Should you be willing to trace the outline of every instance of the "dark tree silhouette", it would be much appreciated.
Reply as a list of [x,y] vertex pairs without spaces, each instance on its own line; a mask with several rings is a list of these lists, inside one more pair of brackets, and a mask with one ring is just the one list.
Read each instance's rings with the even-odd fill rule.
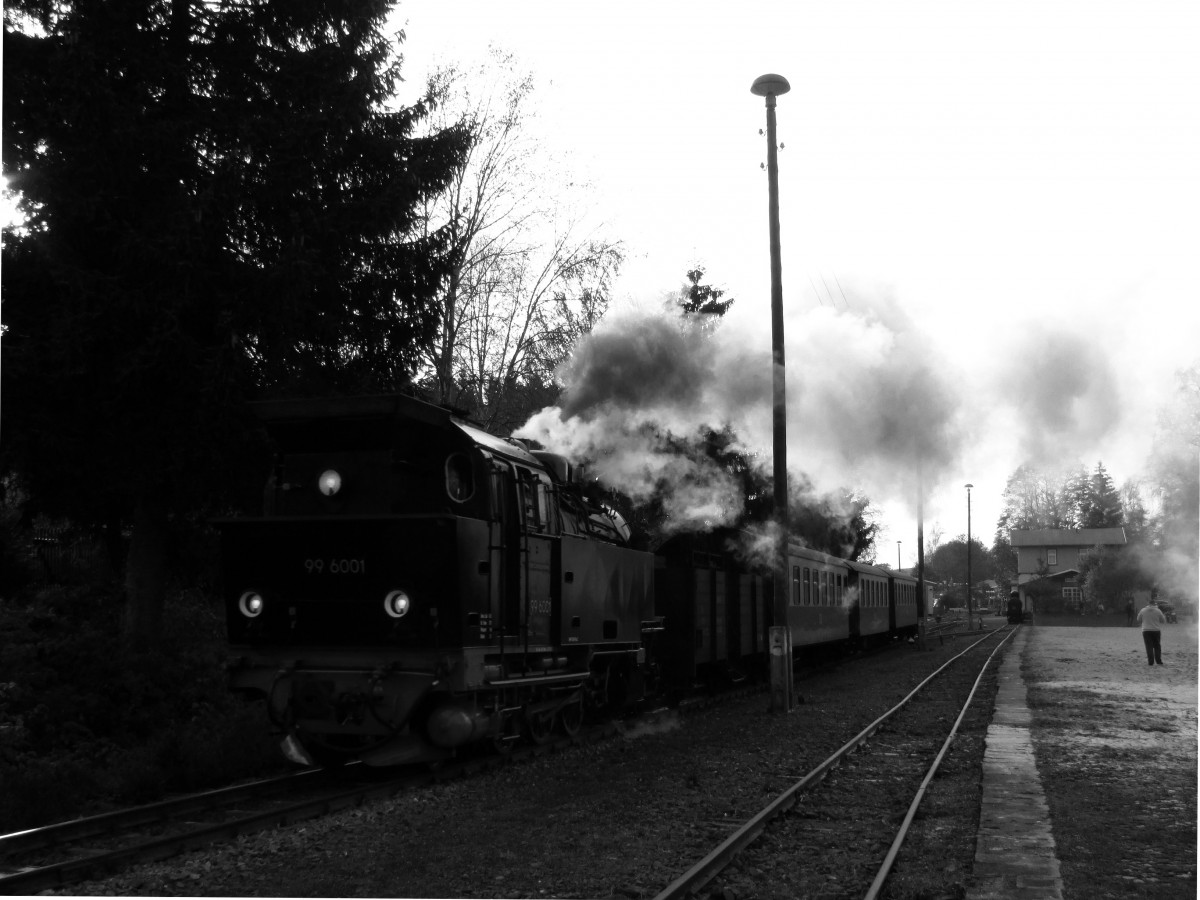
[[221,496],[249,430],[239,400],[253,391],[390,389],[404,383],[439,322],[434,299],[453,255],[444,233],[415,237],[420,203],[441,189],[464,152],[465,136],[453,129],[420,139],[412,136],[428,105],[387,109],[400,70],[392,42],[381,33],[388,2],[202,3],[195,0],[135,0],[113,3],[17,1],[5,5],[4,172],[21,196],[28,225],[4,242],[4,469],[18,471],[37,504],[80,520],[134,528],[126,570],[127,632],[137,643],[153,639],[161,618],[169,522]]

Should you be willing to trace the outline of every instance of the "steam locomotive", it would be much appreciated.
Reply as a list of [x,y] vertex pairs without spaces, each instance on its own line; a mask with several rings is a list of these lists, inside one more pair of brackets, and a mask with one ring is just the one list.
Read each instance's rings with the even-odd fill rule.
[[[588,715],[619,711],[700,679],[763,667],[772,605],[769,579],[740,554],[729,532],[675,537],[653,552],[630,546],[630,528],[616,511],[590,495],[569,459],[490,434],[446,409],[403,396],[371,396],[339,399],[274,401],[256,405],[277,449],[261,516],[224,519],[220,525],[232,688],[262,695],[288,758],[306,766],[357,757],[374,766],[437,760],[480,745],[504,752],[523,740],[545,742],[555,730],[575,734]],[[919,610],[915,578],[791,546],[788,620],[794,648],[879,641],[916,633]]]

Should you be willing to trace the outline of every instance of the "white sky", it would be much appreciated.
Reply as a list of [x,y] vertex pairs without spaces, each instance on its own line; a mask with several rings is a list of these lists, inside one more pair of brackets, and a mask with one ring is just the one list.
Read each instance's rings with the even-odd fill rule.
[[[489,42],[511,52],[537,77],[543,136],[595,185],[596,212],[630,253],[615,295],[627,307],[646,307],[682,285],[684,272],[696,262],[737,301],[729,318],[769,353],[769,277],[763,100],[748,91],[757,75],[779,72],[793,85],[778,105],[783,287],[788,319],[789,403],[806,389],[802,363],[823,303],[852,318],[879,309],[954,390],[963,442],[937,473],[925,509],[926,538],[939,527],[948,539],[966,531],[965,482],[972,482],[972,533],[990,545],[1007,476],[1036,449],[1044,459],[1105,465],[1118,483],[1142,473],[1158,410],[1173,392],[1175,371],[1200,360],[1200,306],[1197,290],[1200,130],[1200,11],[1188,0],[1121,2],[799,2],[679,3],[401,0],[394,23],[406,28],[404,76],[415,91],[439,64],[480,62]],[[916,523],[909,505],[872,486],[885,530],[876,543],[881,561],[915,563]],[[813,423],[792,421],[788,437],[793,466],[813,470]],[[1060,413],[1020,381],[1069,389],[1076,397]],[[843,485],[870,475],[828,472]],[[1058,349],[1052,364],[1040,365],[1048,347]]]
[[[397,22],[407,28],[404,75],[414,87],[440,62],[480,60],[489,41],[511,52],[538,77],[544,125],[596,187],[598,210],[631,252],[616,294],[636,306],[678,289],[693,261],[736,299],[734,313],[761,325],[762,340],[769,349],[769,275],[764,101],[748,91],[758,74],[782,73],[793,87],[778,103],[783,290],[789,318],[788,363],[804,352],[803,316],[824,301],[858,316],[881,301],[900,311],[959,395],[964,446],[939,473],[925,509],[925,530],[940,526],[947,540],[966,531],[965,482],[972,482],[972,533],[990,546],[1006,480],[1035,444],[1047,459],[1105,465],[1118,483],[1141,474],[1157,411],[1173,391],[1174,372],[1200,359],[1200,322],[1196,270],[1200,143],[1200,12],[1189,2],[896,2],[578,3],[409,0],[398,8]],[[876,544],[881,561],[915,563],[917,525],[909,509],[874,492],[886,530]],[[1052,406],[1042,410],[1049,429],[1022,426],[1033,397],[1014,395],[1014,369],[1048,388],[1061,375],[1078,396],[1057,427]],[[1030,345],[1048,341],[1068,351],[1042,374],[1027,362]]]

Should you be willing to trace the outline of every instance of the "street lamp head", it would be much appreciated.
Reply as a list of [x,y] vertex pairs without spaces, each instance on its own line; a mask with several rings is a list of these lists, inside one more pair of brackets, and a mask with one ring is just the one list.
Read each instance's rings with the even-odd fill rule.
[[968,491],[973,488],[973,484],[969,483],[964,486],[968,489]]
[[777,96],[787,93],[790,89],[790,85],[785,77],[777,74],[765,74],[755,80],[750,89],[753,94],[764,97]]

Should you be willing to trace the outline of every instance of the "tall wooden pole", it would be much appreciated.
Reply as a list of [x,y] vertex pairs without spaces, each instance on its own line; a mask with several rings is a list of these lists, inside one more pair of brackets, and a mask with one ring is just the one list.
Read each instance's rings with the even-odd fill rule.
[[974,484],[967,484],[967,510],[968,514],[967,533],[966,585],[967,593],[967,629],[972,631],[973,621],[973,606],[971,544],[972,539],[971,532],[971,490]]
[[790,582],[787,553],[788,543],[788,514],[784,326],[781,277],[781,250],[779,220],[777,140],[776,135],[776,97],[791,90],[787,80],[780,75],[768,74],[756,79],[751,88],[753,94],[765,97],[767,128],[767,167],[769,196],[768,209],[770,253],[773,388],[773,439],[774,515],[775,539],[773,573],[773,623],[769,635],[771,694],[771,711],[788,713],[794,705],[794,683],[792,665],[792,642],[787,620]]
[[927,605],[927,595],[925,583],[925,572],[923,526],[924,486],[923,485],[923,464],[918,461],[917,508],[917,535],[918,555],[917,570],[918,586],[919,648],[925,650],[926,624],[928,612]]

